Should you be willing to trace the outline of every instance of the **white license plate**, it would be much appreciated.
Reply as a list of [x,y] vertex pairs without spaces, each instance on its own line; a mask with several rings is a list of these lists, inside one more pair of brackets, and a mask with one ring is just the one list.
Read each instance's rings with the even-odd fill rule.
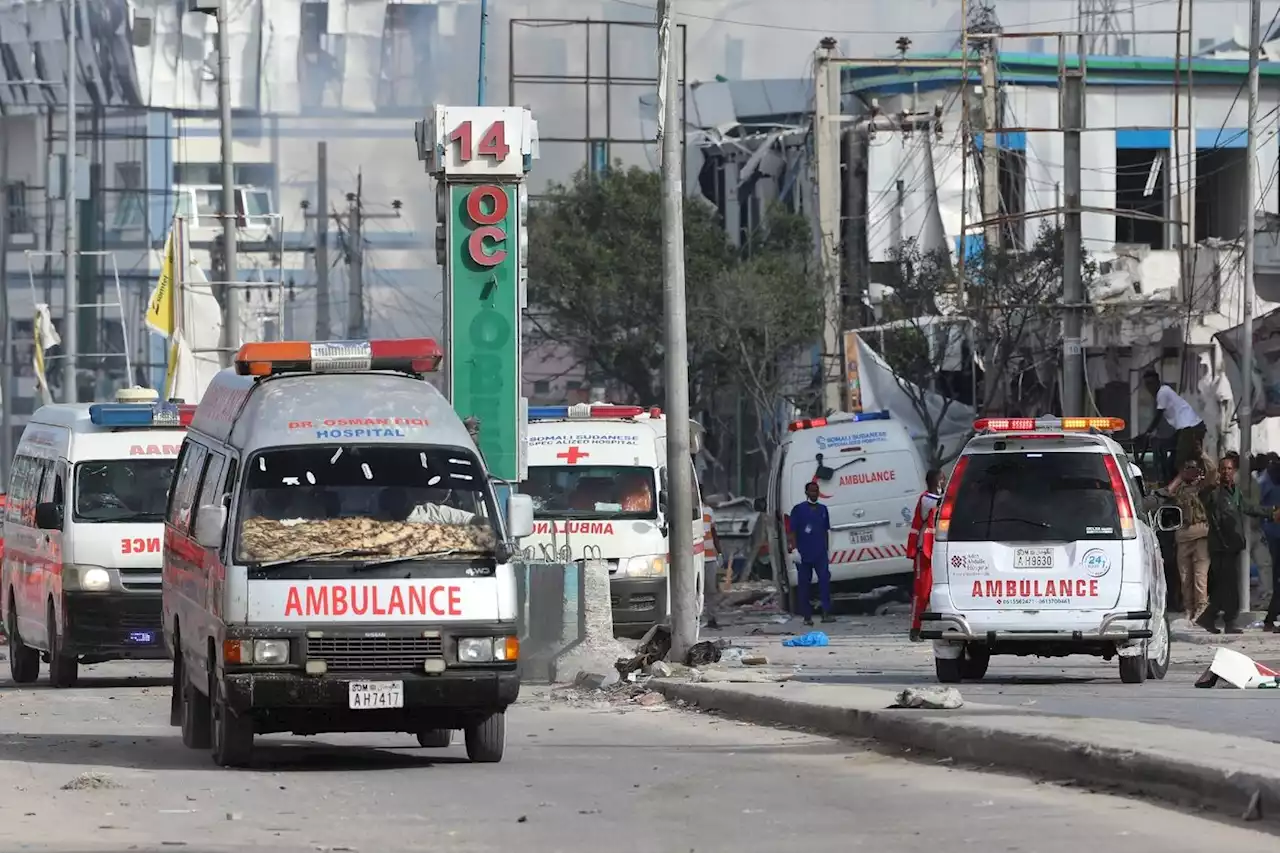
[[1018,569],[1052,569],[1054,565],[1054,551],[1050,548],[1015,548],[1014,567]]
[[404,708],[404,690],[403,681],[388,681],[384,682],[349,682],[349,708],[355,710],[394,709]]
[[851,533],[851,544],[865,544],[874,541],[874,530],[856,530]]

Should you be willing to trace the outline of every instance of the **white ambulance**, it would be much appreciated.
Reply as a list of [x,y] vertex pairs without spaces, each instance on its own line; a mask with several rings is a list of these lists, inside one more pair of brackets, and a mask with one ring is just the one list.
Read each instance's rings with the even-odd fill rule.
[[505,751],[505,710],[518,696],[520,681],[514,541],[532,528],[532,502],[524,495],[510,495],[503,519],[490,476],[469,433],[449,403],[422,375],[437,369],[443,353],[433,340],[246,343],[236,355],[235,366],[218,374],[203,397],[182,450],[166,515],[163,609],[165,639],[175,660],[171,718],[189,749],[207,749],[222,767],[249,764],[255,735],[265,733],[404,732],[416,735],[421,746],[447,747],[453,731],[461,728],[470,760],[496,763]]
[[80,665],[118,659],[166,659],[161,630],[161,548],[164,512],[176,457],[195,407],[157,402],[157,393],[146,389],[124,389],[115,403],[48,405],[36,411],[25,429],[12,464],[5,520],[5,547],[0,580],[4,625],[10,639],[9,665],[15,683],[29,683],[37,680],[42,656],[49,662],[50,681],[58,688],[76,684]]
[[[638,635],[670,615],[669,539],[683,537],[696,556],[701,600],[701,557],[704,536],[701,505],[693,463],[689,461],[694,490],[691,518],[682,523],[667,518],[666,418],[659,409],[600,403],[529,408],[528,478],[520,488],[534,500],[534,533],[524,541],[526,558],[570,562],[594,558],[608,560],[615,632]],[[691,453],[700,448],[701,426],[691,422]]]
[[812,481],[819,484],[819,500],[828,507],[832,527],[829,560],[833,589],[854,594],[889,584],[909,584],[914,569],[906,555],[906,542],[916,504],[925,487],[925,472],[906,426],[886,412],[842,413],[792,422],[772,461],[767,499],[771,566],[782,598],[795,613],[796,568],[787,551],[787,523],[792,508],[805,500],[804,488]]

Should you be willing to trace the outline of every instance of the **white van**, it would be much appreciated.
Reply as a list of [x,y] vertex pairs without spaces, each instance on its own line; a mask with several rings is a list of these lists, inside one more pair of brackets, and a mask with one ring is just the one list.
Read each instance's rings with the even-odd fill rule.
[[176,457],[195,407],[157,402],[156,391],[124,389],[115,403],[46,405],[36,411],[24,431],[12,464],[5,520],[5,546],[0,579],[4,625],[10,639],[9,660],[13,681],[26,684],[38,679],[41,657],[48,659],[50,680],[58,688],[76,684],[80,665],[118,659],[162,659],[167,657],[161,634],[161,572],[164,511]]
[[838,591],[855,593],[890,584],[909,584],[914,569],[906,555],[906,541],[916,504],[925,487],[925,472],[906,427],[886,411],[836,414],[793,422],[773,457],[767,496],[771,567],[783,601],[795,612],[796,566],[787,558],[787,524],[791,508],[805,500],[804,489],[811,482],[818,482],[821,502],[827,506],[832,527],[829,560],[834,598]]
[[[534,500],[534,533],[524,541],[526,557],[571,562],[591,558],[609,561],[614,628],[618,634],[641,634],[670,615],[669,526],[685,537],[685,547],[692,548],[698,563],[699,601],[701,597],[701,559],[704,537],[701,503],[691,458],[689,465],[694,489],[692,515],[683,525],[667,519],[666,419],[660,410],[600,403],[529,408],[528,478],[520,488]],[[700,445],[700,426],[691,422],[691,452],[696,453]]]
[[364,342],[280,342],[243,345],[233,367],[218,373],[199,405],[180,457],[166,516],[163,601],[164,637],[175,661],[171,717],[188,748],[209,750],[222,767],[249,764],[255,734],[393,731],[415,734],[422,746],[448,746],[453,730],[463,729],[468,756],[474,761],[499,762],[505,749],[505,710],[519,695],[517,608],[512,539],[530,533],[533,503],[522,494],[508,497],[506,520],[500,516],[493,484],[472,438],[447,400],[423,378],[443,357],[435,342],[426,339]]

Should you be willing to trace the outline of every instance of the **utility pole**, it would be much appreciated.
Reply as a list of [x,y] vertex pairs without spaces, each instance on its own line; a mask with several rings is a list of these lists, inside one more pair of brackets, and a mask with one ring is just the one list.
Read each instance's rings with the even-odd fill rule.
[[486,99],[486,72],[488,17],[488,0],[481,0],[480,9],[480,22],[478,60],[477,105],[484,106]]
[[839,266],[840,220],[840,162],[839,149],[841,110],[840,87],[840,65],[834,61],[837,41],[828,37],[821,40],[814,59],[814,79],[815,107],[813,128],[814,142],[814,171],[817,182],[817,206],[819,237],[819,268],[823,279],[824,309],[822,360],[824,409],[829,413],[842,410],[842,383],[841,371],[834,369],[834,364],[841,362],[840,353],[842,320]]
[[347,230],[346,257],[348,268],[348,308],[347,339],[360,340],[368,336],[364,307],[364,266],[363,262],[364,242],[364,225],[368,220],[400,218],[402,205],[400,200],[392,200],[392,213],[370,213],[363,210],[363,174],[358,172],[356,193],[347,193],[348,211],[345,217],[345,226]]
[[667,419],[667,455],[668,487],[666,518],[672,543],[670,572],[672,643],[673,659],[682,660],[690,647],[697,642],[699,616],[696,607],[697,575],[701,568],[695,564],[692,548],[686,543],[688,526],[695,513],[690,436],[683,205],[683,161],[679,50],[675,43],[674,0],[660,0],[658,30],[661,79],[658,83],[662,100],[661,160],[663,263],[664,340]]
[[[14,369],[12,354],[12,325],[10,311],[8,284],[8,217],[4,216],[0,218],[0,355],[0,425],[0,475],[7,484],[13,457],[13,429],[12,417]],[[0,186],[8,186],[10,163],[9,139],[7,133],[0,133]]]
[[1081,43],[1076,68],[1065,63],[1061,87],[1062,107],[1061,111],[1064,148],[1063,194],[1064,208],[1063,300],[1065,311],[1063,326],[1063,415],[1070,417],[1079,417],[1085,414],[1084,360],[1081,342],[1085,303],[1082,273],[1081,154],[1081,135],[1084,124],[1084,90],[1085,56],[1082,37],[1078,37]]
[[[1261,44],[1261,0],[1250,0],[1250,44],[1248,82],[1249,87],[1246,162],[1247,201],[1243,235],[1244,268],[1243,329],[1241,352],[1242,399],[1238,409],[1240,413],[1240,464],[1237,473],[1242,491],[1249,482],[1253,412],[1253,314],[1255,291],[1255,213],[1258,202],[1258,176],[1257,153],[1259,87],[1259,68]],[[1250,588],[1250,547],[1246,547],[1240,556],[1240,608],[1245,612],[1251,611]],[[1249,525],[1245,524],[1247,546],[1252,544],[1249,540]]]
[[315,228],[315,252],[314,257],[317,279],[316,314],[316,328],[315,339],[322,341],[329,340],[331,335],[328,242],[329,201],[327,156],[327,143],[321,140],[317,146],[317,211],[314,216]]
[[997,74],[997,44],[995,38],[986,39],[981,62],[981,72],[983,93],[984,133],[982,154],[983,174],[983,215],[986,223],[984,242],[988,250],[994,252],[1000,249],[1001,241],[999,165],[999,132],[1001,121]]
[[230,365],[233,351],[239,346],[241,337],[239,301],[236,287],[238,280],[237,236],[238,214],[236,199],[230,78],[231,71],[229,39],[228,0],[220,0],[217,11],[218,87],[217,91],[220,117],[223,237],[222,257],[223,279],[222,285],[224,298],[222,304],[224,340],[222,358],[224,366]]
[[866,296],[870,277],[867,238],[867,137],[862,122],[845,131],[846,190],[844,223],[845,269],[849,298],[856,324],[860,326],[866,322]]
[[[77,140],[77,53],[76,48],[79,0],[68,0],[68,20],[65,133],[66,139],[65,176],[63,188],[64,202],[64,300],[65,304],[62,337],[64,352],[64,401],[70,403],[78,402],[78,385],[77,362],[79,343],[78,317],[79,305],[77,270],[78,239],[77,232],[77,164],[76,160]],[[12,354],[7,351],[3,355],[7,362]]]

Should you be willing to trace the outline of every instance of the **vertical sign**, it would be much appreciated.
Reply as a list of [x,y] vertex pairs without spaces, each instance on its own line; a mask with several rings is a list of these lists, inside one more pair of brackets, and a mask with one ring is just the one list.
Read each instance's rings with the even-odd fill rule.
[[445,388],[452,405],[462,419],[475,418],[479,421],[478,446],[493,477],[517,482],[525,476],[526,401],[521,397],[521,318],[525,295],[527,194],[524,181],[536,150],[536,126],[527,110],[513,107],[437,107],[416,129],[419,157],[437,180],[437,256],[445,269],[444,304]]

